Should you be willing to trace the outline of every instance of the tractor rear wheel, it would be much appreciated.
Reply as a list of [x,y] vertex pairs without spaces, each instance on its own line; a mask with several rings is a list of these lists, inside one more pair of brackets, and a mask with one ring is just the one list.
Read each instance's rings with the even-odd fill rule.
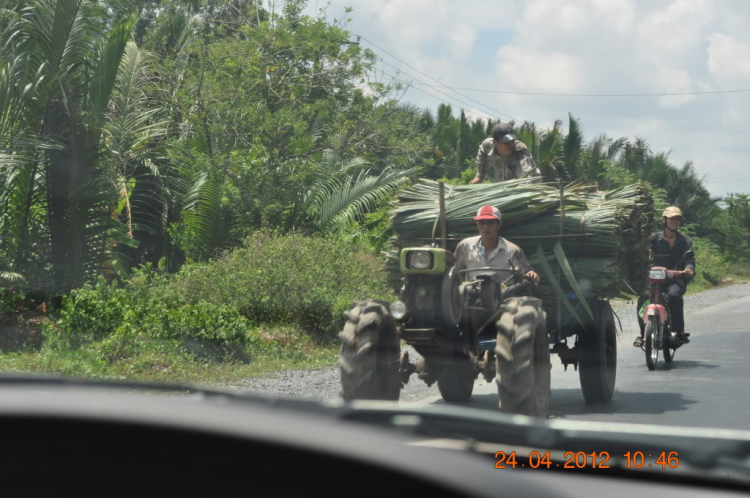
[[611,400],[615,386],[617,363],[617,333],[612,310],[608,302],[597,300],[594,304],[597,319],[595,326],[588,330],[580,336],[579,343],[581,350],[579,370],[579,378],[584,398],[587,403],[607,402]]

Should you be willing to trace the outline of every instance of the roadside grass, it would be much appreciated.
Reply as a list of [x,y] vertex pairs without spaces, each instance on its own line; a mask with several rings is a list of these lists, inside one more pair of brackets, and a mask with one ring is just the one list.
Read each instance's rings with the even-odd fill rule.
[[279,370],[318,368],[333,365],[338,358],[338,333],[345,320],[343,314],[353,302],[368,298],[390,298],[383,262],[359,246],[325,238],[258,232],[247,238],[243,246],[207,262],[188,264],[175,274],[165,275],[145,269],[136,270],[128,280],[115,284],[101,280],[74,290],[63,297],[61,306],[33,325],[17,310],[22,303],[9,297],[9,304],[0,315],[0,339],[6,334],[13,339],[0,341],[0,372],[48,373],[84,378],[184,382],[229,383]]
[[704,279],[695,279],[688,287],[686,295],[693,295],[707,290],[726,287],[739,284],[745,284],[750,282],[750,264],[745,263],[741,263],[731,267],[718,283],[714,284]]
[[314,340],[297,327],[286,325],[265,325],[252,330],[251,334],[262,339],[263,347],[247,348],[247,358],[230,361],[219,361],[201,356],[172,341],[149,341],[139,345],[138,351],[131,355],[120,357],[113,356],[111,351],[100,344],[94,344],[72,349],[60,349],[44,345],[38,350],[30,349],[0,354],[0,372],[5,372],[61,375],[67,377],[106,380],[151,381],[182,383],[189,382],[197,383],[226,384],[283,370],[298,370],[322,368],[333,365],[338,357],[338,343],[330,340],[322,342]]

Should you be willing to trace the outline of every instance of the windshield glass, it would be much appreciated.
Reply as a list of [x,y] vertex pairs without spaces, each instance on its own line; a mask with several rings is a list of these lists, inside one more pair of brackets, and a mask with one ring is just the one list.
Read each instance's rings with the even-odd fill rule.
[[750,281],[750,174],[745,166],[749,62],[748,3],[736,1],[497,2],[153,0],[4,0],[0,10],[0,373],[59,374],[67,378],[197,384],[244,392],[322,400],[376,399],[528,415],[538,418],[749,430],[750,365],[746,359]]

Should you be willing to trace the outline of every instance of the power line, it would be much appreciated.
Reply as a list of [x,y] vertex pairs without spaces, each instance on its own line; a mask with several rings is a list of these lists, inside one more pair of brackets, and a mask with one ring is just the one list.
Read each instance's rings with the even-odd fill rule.
[[[432,88],[449,97],[467,106],[471,107],[471,105],[464,102],[453,96],[439,90],[437,90],[437,85],[431,85],[422,81],[407,73],[401,69],[385,61],[384,59],[380,58],[380,62],[404,74],[405,76],[413,79],[419,83],[427,87]],[[501,112],[493,108],[462,94],[455,92],[480,106],[493,112],[507,117],[515,121],[519,121],[517,119]],[[443,85],[439,85],[450,90],[452,88]]]
[[[464,102],[453,96],[441,91],[437,89],[435,85],[431,85],[423,81],[418,79],[399,68],[391,64],[380,58],[381,63],[390,67],[401,73],[406,77],[410,78],[422,85],[431,88],[452,99],[466,106],[471,107],[471,105]],[[493,112],[503,114],[498,111],[494,109],[470,98],[468,99]],[[482,111],[481,112],[488,115],[489,119],[495,119],[489,114]],[[515,118],[511,118],[515,120]]]
[[704,181],[715,183],[734,185],[737,185],[741,187],[750,187],[750,182],[744,181],[727,181],[713,180],[709,178]]
[[425,85],[433,88],[440,87],[450,90],[465,98],[497,113],[517,121],[517,119],[479,102],[464,94],[459,91],[467,91],[524,96],[570,97],[618,98],[639,97],[658,97],[681,96],[713,95],[724,94],[750,93],[750,89],[716,90],[710,91],[688,92],[665,92],[643,93],[592,93],[588,94],[578,93],[558,93],[524,92],[501,90],[495,90],[448,86],[417,69],[377,45],[363,36],[357,35],[358,37],[377,48],[379,50],[417,72],[427,77],[439,85]]
[[719,94],[750,93],[750,89],[727,90],[723,90],[696,92],[634,93],[626,93],[618,94],[614,93],[606,94],[588,94],[566,93],[546,93],[522,92],[469,88],[452,88],[441,84],[441,86],[455,90],[479,92],[524,96],[570,97],[656,97],[679,96],[689,96]]
[[[454,100],[455,102],[446,101],[446,100],[429,93],[428,94],[443,102],[453,106],[457,102],[465,106],[471,107],[470,105],[453,96],[439,90],[434,89],[448,98]],[[382,73],[394,79],[395,80],[426,93],[426,92],[418,88],[413,86],[409,83],[399,79],[395,76],[388,73],[383,70]],[[476,110],[484,116],[480,116],[475,113],[468,111],[463,111],[476,116],[484,119],[488,119],[493,120],[494,118],[490,115],[480,110]],[[421,84],[429,87],[431,85],[426,85],[425,83],[404,73],[405,77],[414,79],[416,81]]]
[[[421,89],[390,74],[382,71],[383,74],[407,86],[407,90],[410,89],[414,89],[421,92],[442,102],[451,105],[453,103],[426,91]],[[465,110],[464,113],[474,116],[480,119],[492,119],[492,117],[488,115],[480,115],[470,111]]]
[[446,88],[458,94],[459,95],[499,114],[509,118],[514,121],[519,121],[519,120],[509,115],[489,107],[473,99],[472,98],[457,91],[458,89],[447,86],[429,75],[412,66],[374,43],[361,35],[357,35],[357,36],[382,52],[403,64],[422,75],[437,83],[442,87]]
[[[708,179],[712,179],[724,181],[736,182],[738,180],[734,179],[718,177],[714,177],[710,175],[706,175],[706,176]],[[741,183],[744,180],[740,180]],[[750,180],[747,181],[750,182]]]

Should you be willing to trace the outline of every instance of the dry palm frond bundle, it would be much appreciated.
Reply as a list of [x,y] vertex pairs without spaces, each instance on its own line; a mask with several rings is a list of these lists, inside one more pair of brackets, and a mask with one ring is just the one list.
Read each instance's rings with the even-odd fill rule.
[[[477,235],[476,227],[472,219],[480,207],[487,204],[495,205],[502,212],[503,226],[500,235],[522,247],[533,266],[536,252],[540,245],[555,273],[561,272],[553,248],[559,242],[581,289],[588,294],[604,297],[612,297],[625,293],[640,292],[645,288],[648,251],[648,237],[652,230],[653,200],[646,184],[636,184],[606,192],[598,191],[593,185],[571,184],[561,190],[559,185],[533,182],[529,180],[513,180],[501,183],[456,186],[446,185],[445,196],[448,249],[453,250],[461,239]],[[394,257],[400,248],[428,245],[439,240],[439,187],[437,182],[422,180],[398,195],[392,222],[394,233]],[[393,259],[388,266],[391,282],[398,281],[398,263]],[[549,283],[541,282],[539,292],[541,296],[555,296]],[[565,279],[560,279],[565,291],[571,290]]]

